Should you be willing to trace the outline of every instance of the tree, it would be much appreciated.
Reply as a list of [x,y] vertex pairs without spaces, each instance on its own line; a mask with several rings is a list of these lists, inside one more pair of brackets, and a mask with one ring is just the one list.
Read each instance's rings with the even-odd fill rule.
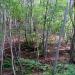
[[[74,53],[75,53],[75,45],[74,44],[75,44],[75,23],[74,22],[75,19],[74,18],[75,17],[74,12],[73,12],[75,8],[75,1],[74,0],[72,1],[70,0],[70,18],[72,23],[72,27],[73,27],[73,35],[71,39],[71,47],[70,47],[70,61],[72,63],[74,62],[74,58],[75,56],[74,56]],[[72,13],[74,14],[72,15]],[[73,2],[74,2],[74,3]],[[74,16],[73,15],[74,15]]]
[[55,51],[56,49],[55,60],[53,70],[54,70],[53,73],[53,75],[56,75],[58,62],[59,58],[59,51],[61,44],[61,40],[62,36],[64,36],[64,34],[63,34],[65,29],[65,27],[67,20],[68,8],[68,4],[65,9],[64,13],[63,17],[64,16],[63,22],[60,29],[58,42],[56,43],[56,47]]

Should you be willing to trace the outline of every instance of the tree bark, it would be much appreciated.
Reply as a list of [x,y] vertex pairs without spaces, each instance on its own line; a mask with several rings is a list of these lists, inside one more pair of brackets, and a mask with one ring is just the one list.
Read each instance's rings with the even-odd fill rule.
[[10,17],[9,30],[10,28],[10,45],[11,53],[12,63],[12,67],[14,75],[16,75],[14,62],[14,58],[13,51],[12,38],[12,31],[11,33],[12,26],[11,28],[12,21]]
[[[75,55],[74,57],[75,53],[75,13],[74,13],[74,17],[71,17],[72,24],[73,28],[73,38],[72,36],[71,41],[70,52],[70,63],[75,63],[75,59],[74,61]],[[73,6],[74,11],[75,11],[75,0],[74,1],[74,2],[72,6]],[[71,4],[70,3],[70,5],[71,5]]]

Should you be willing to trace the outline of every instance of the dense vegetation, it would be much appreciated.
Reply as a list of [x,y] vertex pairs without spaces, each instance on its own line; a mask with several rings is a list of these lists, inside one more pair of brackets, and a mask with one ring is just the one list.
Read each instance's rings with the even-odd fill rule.
[[[5,74],[5,70],[7,72],[6,75],[8,75],[9,72],[10,74],[11,75],[33,75],[75,75],[75,71],[74,73],[75,67],[75,1],[73,0],[0,0],[0,65],[1,63],[0,70],[0,75],[1,75]],[[8,70],[10,71],[7,71]]]

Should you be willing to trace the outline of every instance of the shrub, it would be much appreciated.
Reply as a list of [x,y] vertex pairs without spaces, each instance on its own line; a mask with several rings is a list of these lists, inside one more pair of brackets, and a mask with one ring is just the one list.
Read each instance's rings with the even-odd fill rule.
[[11,63],[12,63],[10,58],[6,58],[4,61],[3,67],[6,68],[11,68],[12,67]]

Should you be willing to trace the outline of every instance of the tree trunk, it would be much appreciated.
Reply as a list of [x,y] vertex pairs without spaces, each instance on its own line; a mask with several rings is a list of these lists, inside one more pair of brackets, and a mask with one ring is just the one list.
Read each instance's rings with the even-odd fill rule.
[[16,75],[14,62],[14,58],[13,51],[12,38],[12,34],[11,30],[12,28],[11,27],[12,21],[10,17],[9,30],[10,28],[10,45],[11,53],[12,63],[12,67],[14,75]]
[[[73,36],[71,40],[70,53],[70,63],[75,63],[75,59],[74,61],[75,55],[75,21],[74,23],[75,19],[75,13],[74,14],[74,19],[71,15],[71,19],[73,28]],[[74,0],[74,4],[72,5],[74,9],[75,12],[75,9],[75,0]],[[70,4],[71,6],[71,3]]]
[[[43,37],[42,41],[43,45],[43,55],[47,54],[46,53],[46,47],[45,49],[46,45],[45,42],[46,44],[47,43],[46,30],[47,17],[48,7],[48,0],[47,0],[46,9],[45,7],[46,12],[45,10],[44,20],[43,31]],[[46,39],[46,42],[45,41]]]
[[71,40],[70,53],[70,61],[71,63],[75,62],[73,59],[75,58],[74,56],[75,50],[75,29],[74,27],[74,32],[73,36]]
[[2,53],[1,66],[1,75],[3,75],[2,71],[3,69],[3,61],[4,57],[3,59],[4,55],[4,47],[6,34],[6,10],[4,10],[3,13],[3,18],[4,30],[3,28],[4,32],[3,30],[4,36],[3,40],[2,43],[3,41],[2,49]]
[[53,74],[51,75],[56,75],[57,71],[57,67],[59,58],[59,51],[61,44],[61,39],[64,34],[63,35],[65,26],[67,20],[68,8],[67,6],[64,12],[64,17],[63,21],[64,19],[62,26],[61,24],[61,28],[59,34],[59,39],[57,43],[56,42],[56,47],[55,51],[56,49],[55,60],[53,70]]

